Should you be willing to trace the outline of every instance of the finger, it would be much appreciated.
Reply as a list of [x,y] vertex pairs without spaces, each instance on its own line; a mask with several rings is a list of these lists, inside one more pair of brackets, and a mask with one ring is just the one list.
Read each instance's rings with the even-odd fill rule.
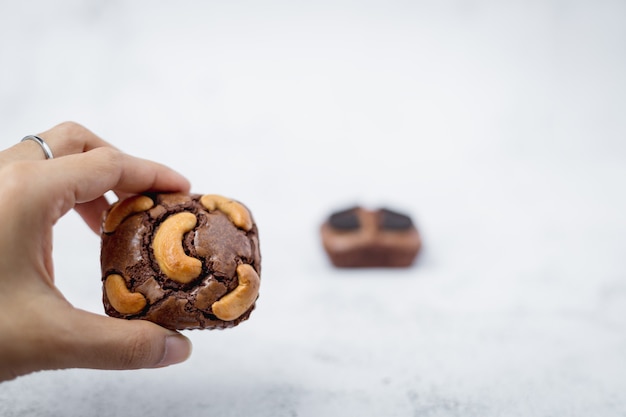
[[100,147],[109,147],[114,148],[113,146],[83,126],[73,122],[64,122],[38,135],[47,142],[56,158],[68,155],[85,152]]
[[[28,176],[43,179],[34,183],[25,190],[30,200],[37,203],[32,207],[52,206],[60,210],[50,212],[53,223],[78,203],[85,203],[97,199],[110,190],[129,193],[140,193],[150,191],[175,192],[188,192],[190,185],[187,179],[175,171],[161,164],[128,155],[109,147],[102,147],[87,152],[42,162],[30,163],[22,169],[29,170]],[[88,217],[93,221],[93,211]],[[58,205],[51,205],[51,201],[58,203]]]
[[103,195],[93,200],[88,202],[75,204],[74,210],[82,217],[85,222],[96,234],[100,233],[103,212],[109,208],[109,203]]
[[164,328],[145,320],[125,320],[102,316],[69,307],[57,312],[55,316],[64,318],[47,327],[55,333],[50,337],[49,354],[44,357],[40,367],[44,369],[85,368],[118,370],[163,367],[184,361],[190,356],[192,348],[191,342],[181,334]]
[[64,344],[59,346],[60,353],[56,355],[58,362],[50,365],[54,367],[63,368],[74,367],[104,369],[134,369],[163,367],[184,361],[190,356],[192,347],[190,340],[178,333],[168,330],[148,321],[115,319],[94,314],[79,310],[73,310],[72,319],[67,321],[73,331],[65,336]]
[[190,356],[192,348],[190,340],[180,334],[144,320],[123,320],[99,315],[74,308],[58,293],[52,292],[40,282],[27,286],[29,292],[15,302],[14,311],[19,312],[7,324],[3,330],[2,337],[7,343],[0,344],[0,381],[6,380],[38,370],[76,368],[111,369],[131,369],[163,367],[184,361]]
[[[92,132],[81,125],[73,122],[65,122],[37,135],[45,141],[52,151],[54,158],[59,158],[68,155],[85,152],[100,147],[114,147],[96,135]],[[5,162],[22,160],[40,160],[44,159],[44,155],[39,145],[32,141],[17,142],[17,144],[3,152],[3,159]]]

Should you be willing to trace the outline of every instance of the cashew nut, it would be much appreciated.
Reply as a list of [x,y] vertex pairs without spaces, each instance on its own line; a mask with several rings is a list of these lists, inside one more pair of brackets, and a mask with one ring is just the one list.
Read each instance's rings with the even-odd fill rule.
[[153,250],[154,256],[161,270],[170,278],[180,283],[188,283],[201,274],[202,268],[202,262],[198,259],[189,256],[185,253],[182,245],[182,241],[184,234],[192,230],[195,226],[197,222],[196,216],[192,213],[188,212],[180,212],[169,217],[160,225],[155,234],[153,242]]
[[109,301],[115,310],[123,314],[136,314],[143,310],[147,303],[146,299],[143,294],[136,292],[132,292],[127,288],[125,280],[121,275],[115,274],[111,274],[106,278],[104,286]]
[[217,209],[227,215],[236,227],[240,228],[246,231],[251,231],[253,224],[252,219],[247,209],[241,204],[235,201],[219,195],[212,194],[202,195],[200,202],[207,210],[212,211]]
[[103,233],[113,233],[116,229],[126,218],[135,213],[145,211],[153,207],[154,203],[152,199],[146,196],[141,195],[137,195],[121,201],[114,205],[109,212],[103,224]]
[[260,280],[259,276],[253,267],[248,264],[240,264],[237,268],[238,282],[238,286],[232,291],[213,304],[212,309],[214,314],[220,319],[226,321],[235,320],[248,310],[254,303],[258,296],[260,284]]

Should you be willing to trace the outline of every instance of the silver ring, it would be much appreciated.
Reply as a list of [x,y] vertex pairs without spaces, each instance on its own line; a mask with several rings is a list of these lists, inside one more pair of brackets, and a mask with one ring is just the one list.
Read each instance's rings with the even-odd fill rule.
[[20,141],[23,142],[27,140],[32,140],[38,143],[42,149],[45,155],[46,159],[54,159],[53,154],[50,148],[45,141],[41,138],[35,135],[27,135]]

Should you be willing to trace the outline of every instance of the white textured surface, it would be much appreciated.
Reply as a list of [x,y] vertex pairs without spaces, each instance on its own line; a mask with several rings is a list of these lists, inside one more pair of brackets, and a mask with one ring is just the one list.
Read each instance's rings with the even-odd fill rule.
[[[196,192],[215,192],[238,198],[252,208],[260,228],[263,259],[262,294],[252,318],[233,330],[187,332],[194,344],[194,354],[186,364],[158,370],[112,372],[80,370],[37,373],[0,385],[0,416],[120,416],[124,415],[247,416],[622,416],[626,414],[626,76],[626,5],[620,1],[326,1],[304,2],[272,1],[53,1],[1,2],[0,7],[0,140],[3,147],[67,119],[78,121],[129,153],[163,162],[188,175]],[[369,206],[386,205],[412,213],[425,238],[425,249],[416,266],[405,271],[339,271],[330,267],[320,247],[316,228],[329,211],[357,202]],[[55,229],[55,256],[58,284],[75,306],[100,313],[99,240],[71,213]]]

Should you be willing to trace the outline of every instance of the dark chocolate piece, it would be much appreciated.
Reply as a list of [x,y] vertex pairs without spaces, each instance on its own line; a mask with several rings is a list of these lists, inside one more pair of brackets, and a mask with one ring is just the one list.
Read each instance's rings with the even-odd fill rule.
[[360,224],[359,219],[357,215],[357,207],[335,212],[329,218],[329,224],[334,228],[340,230],[354,230],[359,228]]
[[380,210],[380,221],[379,226],[381,229],[394,230],[406,230],[410,229],[413,225],[412,221],[410,217],[404,214],[384,208]]

